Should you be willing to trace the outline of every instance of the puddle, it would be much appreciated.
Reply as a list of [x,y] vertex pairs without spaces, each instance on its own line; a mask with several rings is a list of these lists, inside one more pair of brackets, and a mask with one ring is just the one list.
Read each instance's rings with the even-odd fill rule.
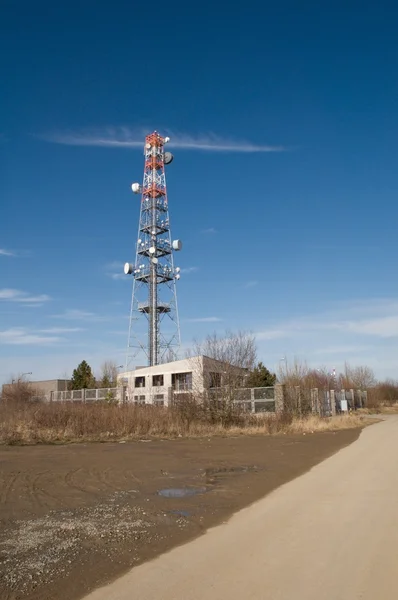
[[170,513],[174,515],[183,517],[187,518],[191,516],[191,514],[189,511],[185,510],[171,510]]
[[260,468],[254,465],[249,466],[227,467],[211,468],[205,469],[205,474],[206,476],[239,473],[256,472]]
[[158,495],[169,498],[176,498],[187,497],[205,493],[208,491],[204,486],[200,488],[168,488],[158,491]]

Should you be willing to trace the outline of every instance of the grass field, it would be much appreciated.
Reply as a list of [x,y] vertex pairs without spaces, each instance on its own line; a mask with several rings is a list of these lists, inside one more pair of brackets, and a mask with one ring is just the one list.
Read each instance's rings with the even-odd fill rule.
[[266,435],[282,433],[306,433],[363,427],[366,423],[366,416],[357,414],[323,418],[312,416],[301,418],[286,414],[247,415],[224,409],[218,412],[206,410],[198,404],[191,403],[178,407],[167,409],[161,407],[128,405],[124,406],[102,404],[38,403],[24,402],[26,403],[0,403],[0,444],[69,443],[67,442],[132,440],[144,437],[159,438],[194,437],[221,435]]

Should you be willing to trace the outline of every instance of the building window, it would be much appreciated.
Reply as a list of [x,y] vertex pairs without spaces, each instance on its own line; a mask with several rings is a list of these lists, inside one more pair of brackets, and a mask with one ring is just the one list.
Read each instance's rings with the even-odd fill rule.
[[164,399],[164,395],[162,394],[156,394],[155,396],[155,400],[157,401],[161,401],[159,400],[163,401]]
[[221,386],[221,373],[213,372],[209,372],[209,387],[212,388],[220,388]]
[[135,377],[135,388],[140,388],[145,387],[145,377],[143,376],[138,376],[140,377]]
[[134,398],[134,403],[137,404],[145,404],[145,395],[139,395],[141,396],[135,395]]
[[152,381],[152,385],[155,387],[162,387],[164,384],[164,378],[163,374],[159,374],[161,375],[153,375]]
[[188,372],[184,373],[180,373],[172,374],[172,385],[175,391],[184,391],[192,389],[192,372]]

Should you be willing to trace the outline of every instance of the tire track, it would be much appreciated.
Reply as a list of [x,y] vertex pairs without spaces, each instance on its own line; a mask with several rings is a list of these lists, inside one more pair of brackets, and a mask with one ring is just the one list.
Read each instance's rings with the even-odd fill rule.
[[[90,490],[83,486],[77,484],[74,480],[74,476],[78,473],[84,473],[86,469],[80,468],[70,471],[65,474],[64,480],[67,486],[71,488],[92,496],[98,496],[100,491],[101,490],[93,491],[95,490]],[[88,470],[87,475],[91,474]]]
[[8,481],[2,486],[0,498],[0,503],[5,505],[8,501],[13,485],[17,480],[20,476],[22,474],[18,471],[10,474]]
[[[60,507],[65,508],[69,508],[69,505],[58,496],[52,494],[39,485],[39,481],[43,475],[50,473],[50,471],[46,471],[42,472],[35,475],[32,480],[32,491],[37,501],[42,507],[47,508],[55,508]],[[46,498],[48,498],[52,501],[51,503],[44,501],[40,499],[40,495],[42,495]],[[53,505],[55,501],[55,506]]]

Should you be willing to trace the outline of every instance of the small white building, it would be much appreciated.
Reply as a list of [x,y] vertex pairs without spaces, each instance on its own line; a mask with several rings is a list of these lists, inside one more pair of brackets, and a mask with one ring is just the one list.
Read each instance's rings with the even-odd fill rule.
[[235,381],[239,379],[242,385],[248,371],[205,356],[196,356],[150,367],[138,367],[131,371],[123,372],[118,375],[118,386],[123,387],[123,400],[131,402],[146,404],[168,405],[174,393],[201,393],[206,389],[219,388],[229,383],[232,373]]

